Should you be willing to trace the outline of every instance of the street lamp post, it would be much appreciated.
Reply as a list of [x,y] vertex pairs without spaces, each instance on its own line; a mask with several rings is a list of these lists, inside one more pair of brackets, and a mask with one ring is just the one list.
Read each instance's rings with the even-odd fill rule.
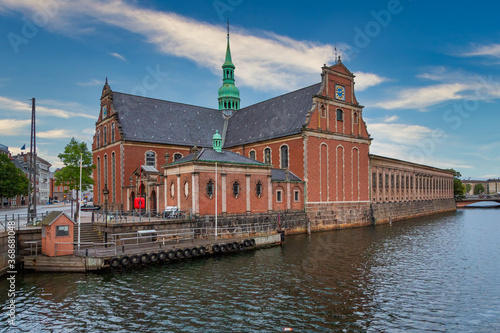
[[105,218],[105,236],[104,240],[105,244],[105,247],[107,247],[107,239],[108,229],[107,225],[108,221],[107,211],[108,207],[107,208],[108,203],[108,199],[109,191],[107,187],[107,184],[105,184],[102,192],[105,200],[105,206],[104,210]]

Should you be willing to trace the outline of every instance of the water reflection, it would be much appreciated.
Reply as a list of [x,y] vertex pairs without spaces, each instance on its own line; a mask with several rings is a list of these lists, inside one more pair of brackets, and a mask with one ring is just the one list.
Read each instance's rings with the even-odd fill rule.
[[[18,311],[17,324],[21,331],[87,331],[210,332],[277,332],[288,326],[297,331],[329,332],[333,331],[386,332],[390,331],[487,332],[500,331],[500,276],[498,239],[500,235],[499,210],[463,210],[455,213],[381,226],[288,237],[284,246],[230,255],[104,274],[32,274],[18,277]],[[0,297],[3,312],[7,303],[4,292]],[[0,328],[7,329],[6,317],[1,317]],[[0,290],[6,290],[7,284],[2,280]]]

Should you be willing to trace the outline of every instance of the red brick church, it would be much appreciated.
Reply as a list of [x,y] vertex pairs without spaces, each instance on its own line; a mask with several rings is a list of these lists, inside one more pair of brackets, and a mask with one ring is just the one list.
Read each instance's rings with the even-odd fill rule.
[[[411,174],[393,173],[391,182],[378,183],[378,174],[371,176],[369,148],[371,141],[363,117],[363,106],[358,103],[354,91],[354,76],[344,65],[339,58],[334,65],[321,67],[321,82],[241,109],[239,91],[235,85],[234,66],[231,57],[228,34],[226,57],[223,66],[223,85],[219,90],[218,109],[214,109],[121,93],[112,91],[107,81],[102,90],[101,105],[93,143],[94,175],[94,202],[102,204],[106,199],[102,194],[105,187],[109,190],[108,202],[111,208],[129,210],[134,209],[134,199],[139,196],[145,197],[146,210],[162,211],[168,206],[176,206],[181,210],[189,210],[196,215],[214,215],[217,197],[217,214],[274,212],[288,210],[306,210],[310,219],[322,224],[328,215],[340,224],[365,224],[371,222],[370,204],[372,200],[371,186],[385,186],[396,192],[394,177],[400,177],[397,184],[402,189]],[[416,178],[418,165],[404,162],[409,172]],[[449,186],[450,174],[432,167],[433,172],[441,173]],[[387,159],[397,165],[397,160]]]

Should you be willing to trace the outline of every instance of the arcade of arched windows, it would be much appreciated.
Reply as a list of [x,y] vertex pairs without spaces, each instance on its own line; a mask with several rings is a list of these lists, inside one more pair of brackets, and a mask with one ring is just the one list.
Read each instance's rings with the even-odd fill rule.
[[444,173],[409,170],[385,167],[377,166],[372,166],[371,171],[371,201],[376,203],[389,202],[401,202],[431,200],[448,199],[454,197],[453,182],[453,176]]

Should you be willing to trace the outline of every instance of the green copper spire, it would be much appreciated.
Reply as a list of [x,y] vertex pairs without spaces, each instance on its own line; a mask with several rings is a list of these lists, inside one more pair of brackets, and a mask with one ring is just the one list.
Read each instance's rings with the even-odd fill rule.
[[221,152],[222,146],[222,138],[220,134],[219,135],[218,130],[216,130],[216,132],[213,137],[213,149],[218,152]]
[[228,20],[227,33],[227,45],[225,61],[222,66],[223,72],[223,84],[218,93],[219,110],[222,110],[225,116],[229,117],[237,110],[240,108],[239,89],[235,86],[234,71],[235,67],[232,61],[230,48],[229,37],[229,22]]

